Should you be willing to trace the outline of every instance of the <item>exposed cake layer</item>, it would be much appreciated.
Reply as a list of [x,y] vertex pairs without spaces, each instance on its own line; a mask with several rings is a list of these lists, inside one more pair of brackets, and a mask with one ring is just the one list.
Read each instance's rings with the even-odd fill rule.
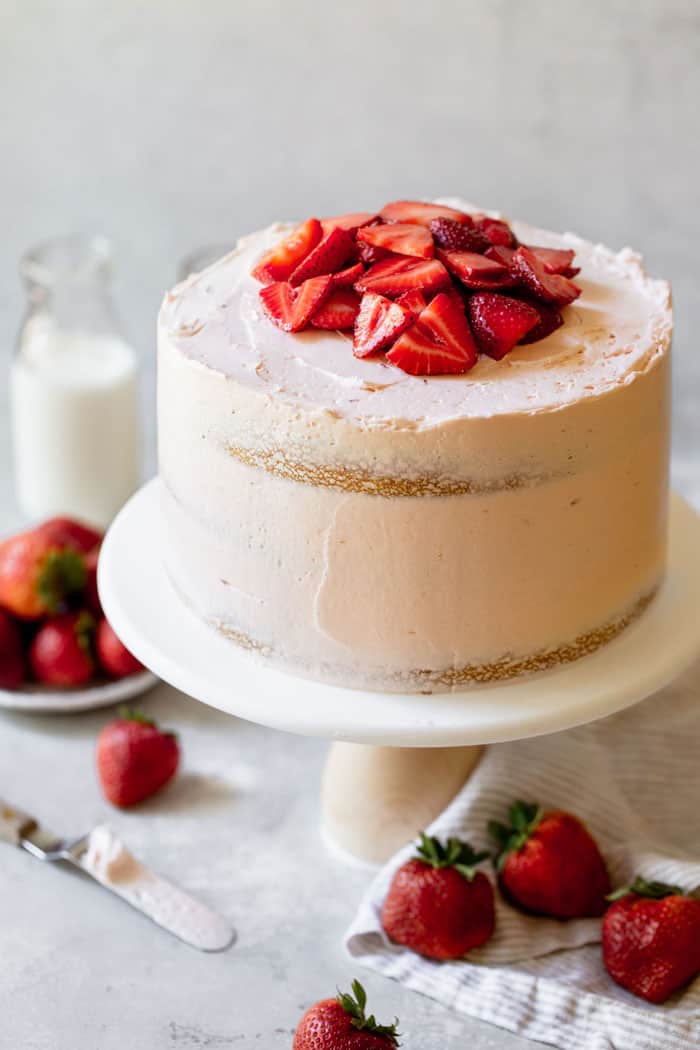
[[335,333],[283,334],[262,317],[249,269],[261,250],[279,235],[279,227],[245,240],[242,249],[176,289],[165,301],[159,327],[159,433],[166,563],[175,585],[202,615],[275,654],[282,663],[312,675],[339,677],[348,684],[396,688],[447,688],[466,679],[459,669],[486,667],[536,669],[537,654],[586,650],[580,639],[605,638],[639,609],[663,575],[667,495],[670,304],[667,284],[647,278],[636,255],[628,251],[615,254],[569,235],[556,235],[513,224],[527,243],[576,247],[583,295],[565,311],[567,324],[542,342],[517,349],[501,363],[482,359],[467,376],[428,378],[409,377],[386,363],[354,359],[346,337]]

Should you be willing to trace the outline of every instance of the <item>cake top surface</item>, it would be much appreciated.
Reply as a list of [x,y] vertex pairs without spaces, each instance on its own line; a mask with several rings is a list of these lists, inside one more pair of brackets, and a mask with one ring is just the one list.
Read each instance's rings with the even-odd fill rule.
[[[463,375],[413,376],[378,357],[356,358],[352,351],[352,333],[312,330],[290,333],[275,327],[264,314],[259,297],[260,285],[250,274],[258,258],[293,227],[280,223],[241,239],[236,249],[201,273],[190,276],[165,297],[160,317],[161,332],[189,359],[253,389],[306,410],[328,412],[364,427],[428,428],[454,419],[554,410],[589,397],[600,396],[649,369],[658,355],[668,350],[672,325],[669,284],[647,277],[640,257],[628,248],[617,253],[568,233],[558,234],[513,221],[512,228],[522,243],[575,250],[580,273],[575,279],[581,290],[580,298],[563,310],[564,325],[539,342],[518,346],[501,361],[482,356],[471,370]],[[442,202],[471,213],[478,209],[460,199],[446,199]]]

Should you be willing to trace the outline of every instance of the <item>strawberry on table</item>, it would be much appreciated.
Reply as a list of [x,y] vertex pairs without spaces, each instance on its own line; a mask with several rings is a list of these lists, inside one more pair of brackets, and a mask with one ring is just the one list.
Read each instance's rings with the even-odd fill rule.
[[310,1007],[300,1020],[294,1035],[293,1050],[385,1050],[398,1046],[397,1018],[392,1025],[382,1025],[376,1021],[374,1015],[366,1016],[366,992],[356,979],[352,984],[352,994],[340,993],[336,997],[323,1000]]
[[143,666],[121,641],[105,617],[102,617],[97,626],[95,634],[95,650],[98,662],[104,671],[109,675],[116,678],[126,677],[144,670]]
[[606,865],[595,841],[583,823],[576,817],[564,811],[544,812],[537,804],[516,801],[509,810],[510,827],[494,821],[489,821],[489,830],[499,847],[496,863],[501,889],[510,902],[528,912],[563,919],[601,916],[606,909],[606,896],[610,891],[610,883]]
[[358,357],[362,358],[383,349],[395,341],[398,336],[416,319],[411,309],[398,302],[394,302],[383,296],[367,291],[363,296],[355,325],[353,344],[353,353]]
[[265,313],[276,326],[286,331],[295,332],[305,328],[313,315],[329,296],[332,290],[332,278],[326,275],[308,279],[297,289],[287,282],[279,282],[267,285],[259,291],[259,296]]
[[440,292],[420,314],[416,322],[396,340],[387,353],[387,360],[408,373],[415,375],[459,374],[469,371],[476,363],[478,357],[476,345],[460,299],[451,293]]
[[85,554],[91,551],[100,545],[104,536],[103,532],[76,519],[65,517],[55,517],[45,521],[37,527],[38,532],[48,537],[58,547],[64,547],[71,548]]
[[602,947],[604,964],[611,977],[619,984],[634,994],[653,1003],[662,1003],[700,973],[700,901],[688,895],[679,887],[637,878],[630,886],[618,890],[607,898],[613,902],[605,914],[602,926]]
[[172,779],[178,768],[180,753],[177,737],[173,733],[161,731],[155,723],[136,711],[123,707],[119,712],[120,717],[104,726],[98,738],[96,758],[98,773],[104,795],[113,805],[125,808],[133,805],[151,796]]
[[20,619],[35,620],[58,611],[66,598],[82,589],[87,578],[83,556],[76,550],[58,545],[51,537],[38,529],[15,535],[0,545],[0,605]]
[[488,852],[475,852],[470,844],[451,837],[445,844],[422,833],[415,857],[403,864],[395,874],[384,902],[381,915],[382,926],[390,939],[426,957],[439,960],[459,959],[492,937],[495,925],[494,895],[491,883],[485,873],[476,871],[476,865],[488,857]]
[[439,218],[446,218],[456,222],[467,222],[471,218],[466,213],[448,206],[426,202],[410,201],[392,201],[381,209],[380,216],[387,222],[412,223],[429,227],[432,220]]
[[30,665],[35,678],[40,682],[63,688],[76,687],[84,684],[92,678],[95,667],[92,646],[95,624],[93,616],[87,611],[62,614],[49,620],[40,627],[31,644],[29,652]]
[[468,303],[469,320],[480,351],[499,361],[508,353],[536,326],[540,323],[540,313],[528,304],[505,295],[486,292],[480,292],[472,296]]
[[25,660],[23,651],[21,634],[17,625],[5,611],[0,608],[0,689],[15,690],[23,681],[25,677]]
[[321,223],[315,218],[310,218],[300,225],[289,235],[284,238],[263,255],[252,271],[252,276],[262,283],[267,284],[274,282],[287,281],[292,272],[307,255],[316,247],[323,235]]
[[434,257],[434,248],[433,239],[429,230],[424,227],[406,223],[394,223],[390,224],[364,227],[357,231],[357,240],[399,254],[416,257],[429,258]]
[[353,235],[349,232],[339,227],[334,227],[299,264],[293,271],[289,278],[289,283],[295,286],[302,284],[311,278],[334,273],[342,269],[354,254],[355,242]]

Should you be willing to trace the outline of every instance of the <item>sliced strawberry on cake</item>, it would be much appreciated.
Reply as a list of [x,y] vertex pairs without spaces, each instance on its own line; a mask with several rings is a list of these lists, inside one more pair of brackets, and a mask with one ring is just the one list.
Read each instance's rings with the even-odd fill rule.
[[515,280],[510,270],[497,260],[473,252],[463,251],[444,251],[440,248],[437,253],[439,259],[453,275],[459,279],[466,287],[476,290],[498,288],[514,284]]
[[489,216],[477,216],[474,221],[477,227],[485,236],[491,244],[496,246],[517,247],[518,243],[517,239],[508,223],[503,220],[493,218]]
[[373,265],[354,286],[360,292],[371,291],[391,297],[396,297],[409,290],[417,289],[427,295],[446,287],[450,282],[449,276],[444,266],[435,259],[415,259],[405,256],[391,256]]
[[[356,357],[362,358],[383,349],[393,343],[415,320],[416,312],[399,302],[395,302],[381,295],[367,291],[363,296],[355,325],[353,352]],[[408,295],[421,295],[414,292]]]
[[334,273],[340,270],[346,265],[353,255],[355,243],[352,234],[340,227],[336,227],[316,245],[314,249],[307,255],[293,271],[289,278],[289,283],[296,286],[311,278]]
[[522,301],[536,310],[539,316],[539,322],[527,332],[519,341],[521,345],[537,342],[545,338],[564,324],[564,318],[557,308],[553,306],[534,299],[520,297]]
[[310,218],[298,226],[291,234],[284,238],[263,255],[252,270],[252,276],[265,285],[273,282],[286,281],[301,262],[321,241],[323,234],[321,223],[315,218]]
[[470,216],[465,216],[464,220],[460,222],[444,217],[437,218],[430,221],[430,229],[436,245],[445,250],[465,251],[479,253],[484,253],[490,248],[491,243],[484,233],[476,225]]
[[259,294],[263,309],[268,317],[277,327],[289,332],[296,332],[305,328],[314,314],[329,296],[332,289],[332,277],[325,275],[306,280],[298,289],[287,282],[276,282],[261,289]]
[[428,303],[421,291],[416,288],[404,293],[398,297],[397,302],[408,310],[411,310],[417,316],[427,307]]
[[441,291],[421,313],[416,323],[400,336],[387,353],[387,360],[409,374],[418,375],[456,374],[468,372],[478,360],[477,348],[463,309],[456,298]]
[[319,329],[338,330],[353,329],[360,307],[360,299],[357,293],[350,288],[342,288],[333,291],[311,318],[311,325]]
[[531,249],[521,245],[514,254],[511,263],[511,270],[535,297],[547,303],[551,303],[558,306],[565,306],[574,301],[581,293],[581,289],[568,278],[548,271],[542,259]]
[[407,201],[396,201],[386,204],[379,213],[384,222],[412,223],[428,227],[433,219],[446,218],[458,222],[462,222],[471,218],[468,214],[459,210],[445,205],[411,200]]
[[537,310],[522,301],[500,294],[485,292],[473,294],[469,301],[468,306],[469,321],[480,351],[497,360],[501,359],[513,349],[540,321],[540,316]]
[[361,227],[367,226],[378,218],[377,213],[361,212],[355,212],[322,219],[321,222],[324,236],[328,235],[333,229],[338,228],[354,233]]
[[540,259],[548,273],[572,277],[580,272],[580,268],[573,266],[575,254],[572,249],[558,249],[528,245],[526,247]]
[[423,226],[407,223],[393,223],[383,225],[363,227],[357,231],[357,240],[399,254],[424,258],[432,258],[434,254],[434,248],[433,239],[429,230]]
[[334,288],[339,288],[352,287],[362,276],[364,272],[364,268],[363,263],[359,262],[343,269],[331,275]]

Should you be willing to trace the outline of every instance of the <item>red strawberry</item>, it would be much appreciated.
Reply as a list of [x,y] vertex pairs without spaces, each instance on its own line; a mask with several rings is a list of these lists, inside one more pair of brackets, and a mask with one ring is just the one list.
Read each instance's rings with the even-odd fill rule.
[[492,259],[509,268],[516,249],[507,246],[493,245],[485,251],[486,257]]
[[340,994],[336,997],[323,1000],[312,1006],[302,1017],[294,1035],[293,1050],[385,1050],[398,1046],[397,1020],[391,1025],[380,1025],[372,1015],[366,1016],[366,993],[361,984],[356,980],[352,982],[352,994]]
[[88,611],[60,615],[48,621],[40,627],[31,644],[29,655],[32,671],[38,681],[61,687],[74,687],[84,684],[93,677],[95,666],[92,654],[92,641],[96,622]]
[[37,531],[46,536],[58,547],[68,547],[85,554],[101,544],[104,535],[101,531],[77,520],[65,517],[55,517],[44,522],[38,526]]
[[475,218],[475,223],[477,227],[486,237],[492,245],[511,247],[517,247],[518,241],[507,222],[487,216],[479,216]]
[[363,263],[359,262],[331,275],[333,288],[339,288],[352,287],[358,279],[362,277],[364,270]]
[[316,246],[323,236],[321,224],[317,218],[311,218],[302,223],[289,235],[280,241],[261,258],[251,272],[253,277],[262,283],[267,284],[273,282],[286,281],[297,266]]
[[58,611],[67,596],[82,589],[86,578],[84,559],[76,550],[57,546],[50,536],[37,529],[14,536],[0,545],[0,604],[20,619],[35,620]]
[[390,224],[364,227],[358,230],[357,237],[358,242],[367,243],[403,255],[425,258],[431,258],[434,254],[433,240],[429,230],[421,226],[407,223],[394,223]]
[[537,805],[518,801],[510,807],[509,816],[512,827],[507,827],[494,821],[489,822],[489,830],[499,844],[497,867],[501,889],[511,902],[529,912],[561,919],[600,916],[605,910],[610,884],[605,863],[594,840],[582,822],[569,813],[558,811],[544,813]]
[[363,296],[355,325],[353,344],[353,352],[356,357],[365,357],[384,348],[394,342],[399,335],[415,320],[415,315],[410,309],[398,302],[394,302],[380,295],[367,291]]
[[371,266],[378,262],[386,259],[390,257],[391,253],[387,250],[380,247],[361,242],[356,242],[356,251],[360,262],[368,266]]
[[311,320],[312,326],[321,329],[340,330],[353,328],[360,308],[360,299],[356,292],[350,288],[342,288],[332,292],[330,296],[315,313]]
[[540,314],[526,303],[504,295],[480,291],[471,297],[467,306],[470,324],[480,350],[496,360],[500,360],[540,322]]
[[477,864],[488,856],[487,852],[476,853],[470,845],[455,838],[448,839],[446,846],[422,833],[416,857],[403,864],[394,876],[382,908],[381,919],[383,928],[391,940],[429,958],[440,960],[461,958],[471,950],[483,944],[492,936],[495,925],[494,898],[493,889],[486,875],[475,870]]
[[531,299],[521,299],[538,312],[539,321],[520,341],[521,345],[530,344],[544,339],[563,324],[564,320],[560,312],[553,306]]
[[95,650],[98,661],[103,670],[109,675],[115,678],[123,678],[144,670],[143,666],[121,641],[105,617],[102,617],[98,624],[95,636]]
[[548,272],[541,258],[530,249],[522,245],[516,251],[511,262],[511,272],[519,278],[536,298],[560,306],[566,305],[574,301],[581,293],[581,289],[566,277]]
[[395,201],[387,204],[381,209],[380,216],[387,222],[412,223],[429,227],[431,220],[438,218],[446,218],[458,222],[463,222],[471,218],[466,213],[447,206],[419,201]]
[[473,220],[467,216],[465,221],[459,222],[446,218],[437,218],[430,221],[430,228],[435,242],[441,249],[485,253],[491,243],[484,233],[477,228]]
[[568,275],[567,272],[574,268],[572,264],[576,253],[572,250],[566,249],[556,249],[531,245],[527,245],[528,250],[532,252],[541,260],[547,273],[554,274]]
[[607,898],[614,902],[605,913],[602,926],[602,942],[603,960],[608,973],[616,982],[636,995],[653,1003],[661,1003],[700,973],[700,901],[687,895],[681,888],[637,878],[632,885],[615,892]]
[[415,289],[406,292],[398,297],[397,302],[402,306],[410,310],[417,316],[425,309],[428,304],[422,293],[419,290]]
[[471,289],[487,289],[504,287],[515,283],[510,270],[497,261],[476,253],[463,251],[444,251],[440,249],[437,253],[439,259],[465,286]]
[[312,250],[294,270],[289,278],[290,285],[297,286],[312,278],[337,272],[342,269],[353,254],[355,243],[352,234],[337,226]]
[[170,781],[177,771],[180,754],[177,738],[173,733],[161,731],[154,722],[137,712],[125,708],[120,710],[120,717],[104,726],[98,737],[96,759],[98,772],[104,795],[115,806],[128,807],[148,798]]
[[377,213],[355,212],[326,218],[321,220],[324,236],[327,236],[333,229],[338,228],[354,233],[357,229],[368,225],[377,219]]
[[84,561],[86,573],[86,578],[83,590],[83,600],[88,609],[99,616],[102,616],[102,608],[99,596],[97,584],[97,572],[100,552],[100,548],[98,547],[84,555]]
[[23,681],[25,677],[25,663],[20,632],[17,625],[4,610],[0,609],[0,689],[15,690]]
[[400,336],[387,353],[387,359],[403,370],[414,375],[458,374],[468,372],[477,361],[477,349],[461,303],[452,294],[440,292],[421,313],[415,324]]
[[312,278],[304,282],[299,288],[294,288],[290,283],[281,282],[268,285],[259,291],[259,295],[265,312],[271,321],[281,329],[292,332],[299,331],[306,327],[310,319],[330,294],[332,287],[332,278],[327,275]]
[[391,297],[397,297],[404,292],[413,289],[417,289],[427,294],[434,292],[449,285],[449,276],[443,265],[435,259],[423,260],[400,256],[391,256],[373,265],[354,286],[360,292],[371,291]]

